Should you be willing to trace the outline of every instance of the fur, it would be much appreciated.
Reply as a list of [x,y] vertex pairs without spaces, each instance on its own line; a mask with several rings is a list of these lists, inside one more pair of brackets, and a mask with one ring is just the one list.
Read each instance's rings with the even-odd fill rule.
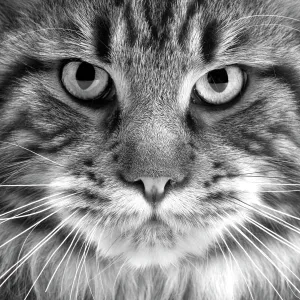
[[[107,1],[79,0],[12,1],[0,0],[0,218],[0,300],[105,300],[220,300],[276,299],[295,300],[300,293],[299,183],[300,169],[300,116],[299,112],[300,90],[300,8],[298,0],[281,1],[273,0],[176,0],[172,1],[112,0]],[[104,107],[92,107],[70,95],[63,87],[62,70],[68,62],[82,60],[107,71],[114,85],[116,102]],[[240,66],[247,74],[248,82],[235,104],[211,108],[205,105],[195,105],[191,98],[196,81],[209,71],[231,65]],[[170,178],[171,183],[164,199],[153,208],[146,200],[136,178]]]

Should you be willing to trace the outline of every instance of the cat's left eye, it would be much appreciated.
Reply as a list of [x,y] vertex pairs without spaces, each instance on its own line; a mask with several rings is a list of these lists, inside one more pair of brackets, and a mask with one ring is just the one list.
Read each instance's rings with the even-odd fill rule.
[[223,68],[213,70],[207,73],[199,79],[196,83],[194,87],[193,94],[193,102],[197,104],[198,102],[207,103],[213,105],[219,105],[227,103],[235,99],[241,92],[246,82],[247,78],[246,74],[240,67],[236,66],[228,66]]
[[102,68],[96,67],[91,64],[84,62],[76,61],[67,63],[63,68],[62,73],[62,82],[66,90],[73,96],[81,100],[86,100],[84,101],[106,98],[110,91],[112,87],[112,82],[110,77],[108,73]]

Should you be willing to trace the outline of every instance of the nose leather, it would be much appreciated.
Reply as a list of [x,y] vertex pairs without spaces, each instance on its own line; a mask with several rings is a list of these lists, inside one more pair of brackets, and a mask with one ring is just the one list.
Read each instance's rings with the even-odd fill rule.
[[143,182],[144,188],[145,196],[147,200],[153,203],[155,203],[159,201],[164,197],[165,189],[166,186],[170,179],[169,177],[160,177],[156,178],[148,177],[142,177],[138,179]]

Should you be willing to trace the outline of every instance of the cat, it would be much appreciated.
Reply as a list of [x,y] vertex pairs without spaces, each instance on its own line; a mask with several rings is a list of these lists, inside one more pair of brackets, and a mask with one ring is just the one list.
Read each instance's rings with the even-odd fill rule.
[[300,182],[300,0],[148,0],[0,0],[0,285],[0,300],[149,300],[294,300],[300,297]]

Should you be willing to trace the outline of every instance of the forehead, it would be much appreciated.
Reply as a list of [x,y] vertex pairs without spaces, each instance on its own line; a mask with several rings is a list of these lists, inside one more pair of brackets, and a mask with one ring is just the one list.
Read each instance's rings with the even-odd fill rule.
[[[249,40],[249,25],[260,21],[246,18],[258,14],[276,14],[269,2],[256,0],[250,1],[239,0],[235,1],[226,0],[172,0],[168,1],[148,0],[113,0],[99,3],[98,8],[94,10],[94,21],[95,26],[94,37],[97,41],[98,54],[104,59],[108,59],[112,55],[121,53],[126,56],[138,57],[140,53],[154,53],[156,58],[166,55],[173,58],[183,57],[184,58],[199,57],[209,64],[214,58],[218,45],[223,44],[232,47],[241,46]],[[273,0],[273,6],[277,6]]]

